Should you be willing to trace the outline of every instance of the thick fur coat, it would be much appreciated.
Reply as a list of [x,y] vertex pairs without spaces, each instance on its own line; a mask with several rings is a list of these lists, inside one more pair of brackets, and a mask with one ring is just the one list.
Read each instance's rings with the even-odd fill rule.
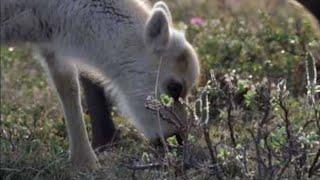
[[[170,11],[164,2],[158,2],[152,8],[138,0],[45,0],[1,0],[1,44],[30,42],[35,45],[50,78],[58,93],[66,118],[69,137],[72,162],[77,166],[93,168],[97,167],[95,155],[89,143],[83,119],[80,99],[79,74],[83,74],[98,82],[105,87],[107,93],[111,93],[122,112],[129,117],[137,128],[148,138],[153,139],[162,134],[167,135],[174,133],[175,129],[164,120],[158,121],[155,115],[144,107],[144,103],[148,95],[158,95],[164,93],[171,95],[176,99],[185,97],[196,82],[199,75],[199,64],[197,56],[193,48],[187,41],[182,33],[173,28]],[[174,107],[177,114],[183,116],[184,112],[177,100]]]

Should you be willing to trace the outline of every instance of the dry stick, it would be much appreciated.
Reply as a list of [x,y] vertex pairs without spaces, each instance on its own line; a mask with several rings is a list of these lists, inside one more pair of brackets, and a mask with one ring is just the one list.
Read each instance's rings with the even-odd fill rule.
[[[308,95],[309,100],[312,107],[314,111],[315,115],[315,119],[316,125],[318,128],[318,133],[320,136],[320,124],[319,115],[318,117],[319,112],[316,104],[315,98],[316,92],[315,94],[314,89],[317,83],[317,76],[316,59],[312,53],[313,52],[308,51],[307,53],[308,57],[307,57],[305,62],[306,72],[307,83]],[[312,62],[309,62],[309,59],[310,57]],[[311,66],[313,67],[308,67]],[[313,78],[312,76],[313,74]]]
[[[250,133],[255,143],[256,150],[256,154],[258,161],[258,172],[261,179],[262,177],[262,171],[266,169],[266,165],[261,156],[261,149],[260,145],[261,141],[263,138],[263,130],[269,119],[270,109],[270,97],[268,96],[269,97],[265,97],[264,101],[265,107],[263,117],[261,121],[259,122],[257,131],[257,135],[255,138],[253,131],[250,131]],[[269,155],[269,160],[270,158],[270,152]]]
[[220,174],[220,170],[214,150],[212,148],[212,141],[211,141],[208,127],[203,127],[203,132],[205,139],[210,155],[214,171],[216,172],[216,176],[218,180],[223,179],[221,175]]
[[1,167],[0,170],[3,171],[11,172],[16,173],[20,173],[24,171],[28,171],[28,172],[32,171],[37,172],[41,171],[41,170],[34,168],[30,167],[26,167],[19,169],[13,168]]
[[272,162],[273,158],[272,153],[272,149],[269,144],[268,141],[268,137],[270,133],[269,131],[268,134],[264,137],[264,141],[266,146],[268,159],[268,167],[269,169],[273,167],[273,163]]
[[[188,122],[183,124],[182,121],[175,112],[174,112],[169,108],[160,104],[160,107],[156,108],[152,107],[153,106],[146,105],[147,109],[148,109],[159,112],[160,117],[164,120],[173,125],[181,134],[183,145],[183,165],[182,169],[185,169],[187,164],[187,161],[189,154],[188,152],[190,143],[188,142],[187,137],[187,132],[189,132],[190,128],[193,124],[190,123],[193,121],[186,121]],[[172,119],[169,117],[167,117],[160,111],[161,109],[165,111],[170,113],[173,117]],[[175,164],[171,164],[169,165],[173,165]]]
[[[312,85],[315,86],[317,82],[317,74],[316,59],[313,55],[314,54],[310,52],[307,47],[306,43],[302,38],[302,41],[300,41],[300,46],[302,47],[303,51],[307,53],[307,55],[310,55],[312,59],[313,73],[314,77],[313,76],[313,81],[314,82],[310,83],[309,65],[307,57],[306,59],[306,64],[305,62],[306,69],[307,83]],[[315,122],[318,129],[318,135],[320,135],[320,115],[317,114],[320,114],[319,110],[317,109],[315,103],[314,98],[313,96],[313,100],[312,105],[314,109],[315,113],[316,120]],[[301,36],[303,32],[302,33],[301,25],[301,21],[296,22],[297,36]]]
[[233,85],[231,81],[227,86],[228,101],[229,105],[228,103],[227,114],[227,123],[229,130],[231,141],[232,144],[235,149],[236,146],[236,140],[234,131],[233,126],[233,122],[232,111],[234,107],[233,100],[234,102],[233,89]]
[[3,130],[2,126],[0,126],[0,133],[1,137],[2,137],[7,141],[10,143],[11,147],[11,151],[13,151],[13,152],[17,150],[15,149],[17,149],[13,139],[12,136],[13,133],[12,133],[11,129],[8,129],[8,133],[6,133],[4,129]]
[[[310,178],[314,175],[314,171],[318,170],[317,169],[316,167],[318,162],[320,158],[320,148],[319,148],[317,153],[308,172],[308,177]],[[318,167],[320,165],[319,163]]]
[[266,166],[262,158],[261,153],[260,145],[261,137],[261,130],[260,128],[262,127],[259,127],[257,135],[257,137],[255,137],[253,132],[251,130],[250,133],[254,141],[255,145],[256,153],[256,157],[258,161],[258,170],[259,178],[262,178],[262,173],[264,170]]
[[315,115],[315,120],[318,131],[318,135],[320,135],[320,110],[315,106],[317,105],[313,105],[314,109],[313,107]]
[[248,147],[246,144],[243,149],[243,163],[246,175],[247,173],[248,175],[248,164],[247,151]]
[[285,105],[284,104],[283,100],[280,100],[280,104],[279,104],[284,113],[284,115],[283,119],[285,123],[285,127],[287,139],[289,143],[289,155],[291,159],[292,156],[292,150],[293,146],[292,142],[291,127],[292,127],[291,123],[289,119],[289,111]]
[[305,130],[308,126],[313,124],[315,121],[316,120],[309,120],[305,123],[304,124],[302,127],[303,130]]
[[172,116],[173,114],[173,116],[175,120],[171,119],[172,122],[173,120],[173,122],[177,128],[181,128],[183,125],[181,118],[179,118],[179,117],[176,113],[171,110],[173,109],[167,108],[166,109]]
[[209,131],[207,127],[203,127],[203,132],[207,146],[210,153],[211,160],[214,167],[217,163],[217,160],[213,149],[212,148],[212,142],[210,138]]
[[155,169],[159,169],[164,166],[168,164],[156,163],[152,163],[150,164],[140,165],[130,166],[126,166],[127,168],[135,171],[138,170],[146,170]]
[[[309,54],[312,60],[312,64],[313,78],[311,83],[310,76],[310,72],[308,58],[307,56],[306,60],[306,73],[307,77],[308,89],[311,88],[311,89],[316,87],[313,86],[316,86],[317,82],[317,74],[316,59],[313,54],[309,51],[308,52],[308,56]],[[320,135],[320,113],[315,101],[315,93],[311,91],[310,95],[308,92],[308,95],[311,100],[311,104],[313,108],[315,115],[315,121],[318,131],[318,135]],[[316,155],[308,172],[308,177],[311,178],[316,170],[317,168],[316,166],[319,160],[320,153],[320,149],[318,149],[318,151]],[[304,49],[307,51],[307,48]]]
[[[268,167],[269,169],[273,168],[273,150],[270,146],[269,141],[268,143],[268,138],[270,135],[270,133],[275,129],[271,128],[271,130],[267,130],[267,131],[264,136],[263,138],[266,146],[268,159]],[[266,120],[269,122],[276,117],[274,115],[270,117]]]
[[230,134],[230,136],[233,147],[236,147],[236,142],[234,132],[232,121],[232,109],[233,105],[232,104],[231,95],[229,96],[230,100],[227,112],[227,122]]
[[[205,98],[206,102],[206,108],[205,106],[206,113],[206,117],[204,121],[202,119],[202,112],[201,113],[201,121],[200,125],[202,126],[202,130],[209,152],[211,159],[212,164],[214,172],[216,172],[216,176],[218,180],[223,179],[221,175],[220,174],[220,170],[218,162],[216,156],[216,154],[212,147],[213,147],[212,142],[210,138],[208,123],[209,123],[209,106],[208,93],[205,93],[206,89],[207,88],[204,88],[204,89],[201,93],[200,101],[201,105],[200,110],[202,111],[202,95],[203,97],[204,93],[206,94]],[[213,72],[211,70],[211,74],[212,82],[216,83],[216,80]],[[205,87],[208,87],[209,83],[209,81],[206,86]],[[194,116],[196,115],[194,114],[193,114]]]
[[[310,82],[310,75],[308,59],[306,57],[306,71],[308,87],[310,88],[315,88],[313,87],[309,87],[311,85],[315,86],[317,82],[317,71],[315,58],[316,59],[310,51],[309,52],[305,45],[305,44],[304,40],[301,44],[305,52],[306,51],[310,55],[312,59],[313,73],[314,73],[313,82]],[[315,100],[314,99],[314,94],[311,94],[312,98],[312,105],[314,110],[315,116],[315,122],[318,129],[318,135],[320,135],[320,114],[319,109],[317,109]],[[308,177],[310,178],[312,177],[314,172],[317,168],[316,169],[316,165],[319,160],[320,153],[320,149],[318,149],[318,151],[316,155],[308,172]],[[301,28],[298,28],[297,26],[298,33],[301,34]]]
[[280,180],[282,176],[285,171],[289,166],[291,161],[292,161],[292,152],[293,148],[291,132],[291,123],[289,119],[289,111],[285,105],[283,101],[283,99],[280,93],[279,104],[280,108],[281,108],[284,114],[284,115],[283,119],[285,123],[285,127],[287,139],[289,143],[288,152],[289,152],[289,156],[287,161],[285,165],[280,171],[280,175],[279,173],[278,177]]
[[[260,146],[259,148],[260,141],[259,137],[255,137],[253,130],[249,129],[248,130],[248,131],[250,134],[254,142],[255,147],[256,151],[256,157],[258,164],[258,173],[259,177],[258,179],[262,178],[262,172],[263,170],[266,166],[263,161],[261,155]],[[258,134],[257,136],[259,136]]]
[[188,140],[188,136],[189,128],[185,131],[187,132],[182,132],[183,150],[183,159],[182,170],[183,172],[188,168],[190,167],[190,163],[188,162],[190,158],[190,144]]
[[[315,171],[319,168],[320,164],[319,162],[318,164],[318,162],[320,158],[320,148],[319,148],[317,153],[308,172],[309,179],[310,178],[314,175],[314,171]],[[317,106],[314,106],[315,116],[316,116],[315,118],[316,124],[318,128],[319,129],[318,134],[320,134],[320,113],[316,107]]]

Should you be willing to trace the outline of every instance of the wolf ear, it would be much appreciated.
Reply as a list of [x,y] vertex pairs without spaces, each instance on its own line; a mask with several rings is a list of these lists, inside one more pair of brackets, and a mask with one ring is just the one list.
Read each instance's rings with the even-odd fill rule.
[[149,19],[146,24],[145,29],[145,40],[146,46],[151,48],[154,52],[160,52],[164,50],[168,47],[170,36],[169,21],[167,16],[164,10],[157,8],[155,9],[154,9]]
[[162,1],[158,1],[158,2],[154,4],[153,9],[158,8],[162,9],[163,10],[164,10],[168,18],[170,24],[172,24],[172,16],[170,11],[166,3]]

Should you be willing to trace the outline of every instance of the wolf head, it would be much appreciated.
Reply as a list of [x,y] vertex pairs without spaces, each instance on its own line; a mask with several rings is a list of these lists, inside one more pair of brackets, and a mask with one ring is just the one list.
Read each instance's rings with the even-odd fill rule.
[[179,98],[185,98],[198,79],[199,73],[199,64],[197,56],[193,48],[185,38],[183,33],[172,28],[172,21],[170,12],[167,6],[162,2],[157,2],[154,6],[150,17],[146,24],[144,33],[145,43],[151,56],[151,61],[158,63],[162,61],[159,68],[160,71],[159,76],[159,93],[170,95],[174,100],[178,101]]
[[[186,113],[179,102],[180,98],[185,99],[196,83],[200,73],[199,63],[196,52],[186,39],[183,33],[173,28],[171,14],[166,4],[162,2],[158,2],[153,7],[144,27],[143,37],[147,62],[146,68],[150,69],[150,71],[154,71],[158,78],[150,77],[142,77],[146,81],[152,81],[152,83],[146,83],[155,86],[156,97],[159,97],[162,93],[171,96],[174,100],[174,112],[183,119]],[[136,100],[141,102],[127,102],[131,104],[131,110],[136,117],[135,119],[136,125],[143,133],[146,137],[153,139],[158,138],[161,132],[165,136],[173,134],[176,130],[169,124],[165,120],[161,120],[159,128],[159,119],[154,116],[149,116],[147,110],[143,110],[138,108],[143,102]]]

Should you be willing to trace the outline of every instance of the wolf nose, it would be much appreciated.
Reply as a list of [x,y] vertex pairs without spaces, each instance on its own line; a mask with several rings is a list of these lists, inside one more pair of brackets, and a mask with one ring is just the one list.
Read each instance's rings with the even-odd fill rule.
[[[176,138],[178,145],[181,145],[179,146],[183,145],[183,140],[180,133],[174,133],[172,134],[164,137],[166,140],[167,138],[172,136],[176,137]],[[157,138],[152,141],[151,142],[152,145],[156,147],[163,147],[164,143],[163,145],[163,140],[162,142],[159,136],[158,138]]]
[[168,95],[172,97],[175,101],[177,101],[180,99],[178,98],[182,96],[183,89],[183,87],[182,83],[179,82],[175,80],[170,80],[167,86]]

